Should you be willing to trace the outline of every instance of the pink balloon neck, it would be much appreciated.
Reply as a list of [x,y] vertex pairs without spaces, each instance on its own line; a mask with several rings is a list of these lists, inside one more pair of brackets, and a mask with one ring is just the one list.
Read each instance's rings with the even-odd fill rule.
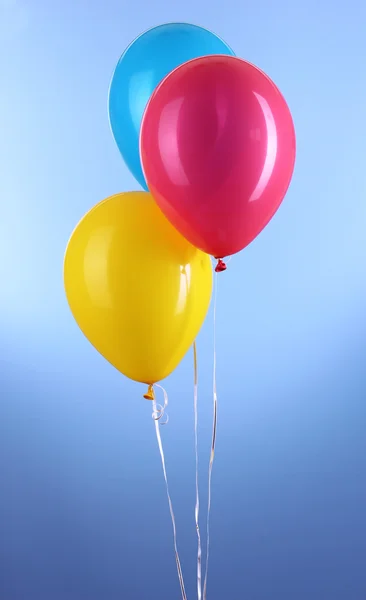
[[217,260],[218,261],[216,266],[215,268],[215,272],[218,273],[225,271],[227,268],[227,266],[224,261],[220,258],[215,257]]

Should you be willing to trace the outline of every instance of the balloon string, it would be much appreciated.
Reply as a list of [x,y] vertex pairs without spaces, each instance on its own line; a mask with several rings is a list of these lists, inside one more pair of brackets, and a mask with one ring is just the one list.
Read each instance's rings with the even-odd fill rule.
[[206,563],[204,583],[203,594],[203,600],[206,600],[207,588],[207,582],[209,561],[210,539],[210,522],[211,500],[211,489],[212,471],[214,459],[216,442],[217,420],[217,395],[216,372],[216,319],[217,297],[218,277],[216,272],[215,277],[215,290],[214,297],[213,320],[214,339],[213,366],[213,421],[212,434],[211,451],[209,464],[208,481],[208,498],[207,521],[207,536],[206,559]]
[[[173,530],[175,557],[179,581],[181,590],[182,600],[187,600],[182,570],[177,545],[177,540],[176,525],[172,502],[170,495],[164,453],[160,431],[160,419],[165,414],[165,410],[168,404],[168,396],[166,391],[161,385],[156,385],[162,390],[164,397],[164,405],[162,406],[157,404],[155,399],[153,399],[153,412],[152,416],[154,420],[157,440],[161,459],[165,483]],[[165,420],[162,424],[167,424]]]
[[198,543],[197,558],[197,594],[198,600],[202,600],[202,582],[201,567],[202,557],[201,540],[199,524],[199,509],[200,505],[199,496],[198,455],[198,378],[197,355],[197,346],[195,341],[193,346],[194,360],[194,423],[195,445],[196,475],[196,493],[195,516],[195,520]]

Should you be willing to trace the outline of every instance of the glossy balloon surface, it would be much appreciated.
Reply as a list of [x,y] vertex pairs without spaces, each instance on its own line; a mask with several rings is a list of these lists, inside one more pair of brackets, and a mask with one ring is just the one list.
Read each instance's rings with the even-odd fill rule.
[[186,23],[169,23],[152,28],[135,39],[121,57],[117,65],[111,82],[109,96],[109,115],[111,127],[116,143],[125,162],[131,172],[143,188],[148,189],[141,167],[139,149],[139,139],[141,122],[146,105],[156,87],[168,73],[183,63],[194,58],[211,54],[224,54],[233,55],[232,51],[223,40],[213,33],[201,27]]
[[250,63],[235,57],[211,56],[193,60],[183,65],[167,76],[154,93],[147,107],[142,124],[140,145],[143,168],[149,188],[160,208],[175,227],[195,246],[216,257],[224,257],[238,252],[250,243],[267,224],[279,207],[288,188],[293,173],[295,157],[295,134],[291,114],[284,98],[274,83],[261,71]]
[[114,195],[96,206],[83,217],[72,234],[65,254],[64,271],[64,280],[67,299],[74,317],[83,333],[100,353],[123,374],[136,381],[151,384],[167,377],[177,366],[195,340],[208,311],[212,290],[212,268],[210,258],[187,242],[169,223],[159,209],[149,193],[142,191]]

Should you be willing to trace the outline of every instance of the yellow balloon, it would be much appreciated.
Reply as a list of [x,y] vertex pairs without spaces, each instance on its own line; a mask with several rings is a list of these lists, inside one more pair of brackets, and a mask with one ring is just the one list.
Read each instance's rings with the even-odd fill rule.
[[72,234],[66,250],[64,265],[64,282],[67,299],[73,315],[81,330],[92,344],[113,366],[130,379],[151,385],[167,377],[178,365],[193,343],[203,323],[209,307],[212,291],[212,268],[209,256],[194,247],[177,232],[164,216],[148,192],[129,192],[115,195],[99,203],[82,218]]

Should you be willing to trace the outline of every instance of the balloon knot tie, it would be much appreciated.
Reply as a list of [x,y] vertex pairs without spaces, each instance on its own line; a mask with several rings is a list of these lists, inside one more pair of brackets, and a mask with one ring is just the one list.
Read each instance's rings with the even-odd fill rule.
[[223,258],[217,258],[217,264],[215,268],[215,272],[218,273],[225,271],[227,269],[227,265],[225,263],[222,259]]
[[147,400],[154,401],[155,399],[155,394],[152,383],[150,384],[146,393],[143,397]]

